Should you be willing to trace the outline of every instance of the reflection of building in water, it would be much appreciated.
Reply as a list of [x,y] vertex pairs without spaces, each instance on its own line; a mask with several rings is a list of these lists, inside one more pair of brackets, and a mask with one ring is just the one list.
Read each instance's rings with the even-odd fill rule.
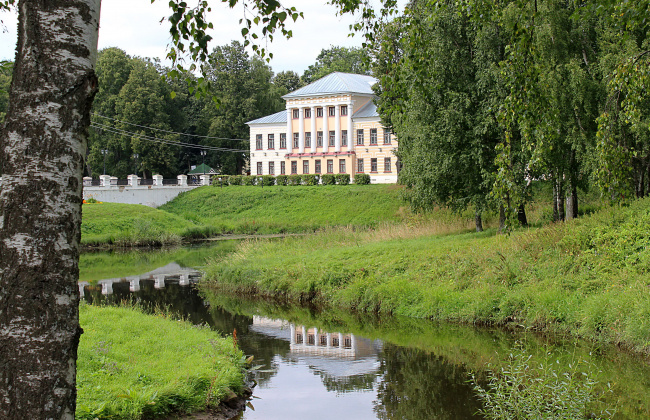
[[[140,280],[154,280],[154,289],[163,289],[165,286],[165,282],[177,282],[181,286],[187,286],[194,282],[200,277],[201,273],[193,269],[182,267],[176,263],[171,263],[167,265],[141,275],[115,278],[99,280],[96,285],[101,286],[101,291],[102,295],[109,295],[113,294],[113,283],[129,283],[129,290],[132,292],[138,292],[141,286]],[[83,281],[78,283],[79,291],[82,298],[84,297],[84,289],[91,283]]]
[[276,320],[255,316],[250,329],[259,333],[289,341],[290,347],[289,360],[305,362],[315,374],[319,375],[328,388],[340,392],[345,392],[350,389],[372,389],[379,366],[378,355],[383,347],[380,340],[371,340],[348,333],[331,332],[312,327],[308,327],[292,324],[286,321]]

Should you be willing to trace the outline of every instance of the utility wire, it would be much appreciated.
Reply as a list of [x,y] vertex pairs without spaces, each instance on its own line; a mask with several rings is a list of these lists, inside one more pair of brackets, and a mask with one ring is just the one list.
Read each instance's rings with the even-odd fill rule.
[[138,137],[148,141],[176,146],[206,150],[232,152],[249,152],[249,150],[243,149],[234,149],[200,145],[181,142],[166,139],[162,139],[116,128],[97,123],[91,122],[91,127],[97,129],[120,135],[128,135]]
[[160,129],[136,124],[101,115],[96,113],[90,113],[94,116],[133,126],[167,133],[200,138],[209,139],[223,140],[240,141],[250,141],[247,139],[236,139],[207,136],[196,135],[177,132]]

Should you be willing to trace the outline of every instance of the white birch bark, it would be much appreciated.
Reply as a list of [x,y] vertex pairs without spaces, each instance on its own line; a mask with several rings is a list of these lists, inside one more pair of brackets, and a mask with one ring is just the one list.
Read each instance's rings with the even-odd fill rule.
[[0,171],[3,177],[0,189],[0,419],[73,419],[76,401],[75,387],[77,347],[81,331],[78,320],[78,264],[81,217],[81,188],[90,109],[97,85],[93,69],[96,58],[100,0],[20,0],[19,5],[19,35],[8,113],[0,134]]

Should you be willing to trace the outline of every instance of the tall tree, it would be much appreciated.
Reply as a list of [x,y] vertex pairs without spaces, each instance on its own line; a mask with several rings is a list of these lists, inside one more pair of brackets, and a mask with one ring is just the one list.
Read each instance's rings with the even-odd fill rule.
[[282,95],[296,90],[303,86],[303,84],[299,76],[296,72],[292,71],[284,71],[279,73],[273,77],[273,84],[278,88],[282,89]]
[[303,74],[302,79],[303,84],[309,84],[333,72],[339,72],[361,74],[370,74],[369,60],[366,49],[359,48],[337,47],[333,46],[328,49],[323,49],[317,57],[316,62],[308,67]]

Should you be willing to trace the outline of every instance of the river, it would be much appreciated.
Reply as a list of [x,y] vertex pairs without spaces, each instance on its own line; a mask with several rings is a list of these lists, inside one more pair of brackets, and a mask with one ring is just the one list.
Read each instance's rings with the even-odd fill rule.
[[203,247],[181,248],[170,250],[91,253],[82,255],[80,263],[80,289],[85,300],[92,304],[113,304],[136,300],[148,307],[158,306],[178,314],[196,324],[205,324],[224,334],[234,334],[246,355],[252,355],[258,368],[254,371],[255,387],[252,401],[239,419],[311,419],[481,419],[477,412],[481,406],[469,378],[473,371],[481,384],[485,386],[487,369],[497,365],[516,350],[532,355],[532,360],[554,360],[558,373],[579,359],[591,376],[602,384],[610,383],[615,391],[608,396],[607,405],[617,407],[617,419],[650,419],[650,365],[647,360],[617,350],[573,339],[543,336],[528,332],[512,332],[496,329],[451,325],[423,320],[355,314],[333,308],[321,309],[279,305],[270,302],[247,300],[199,287],[202,267],[214,255],[231,252],[236,245],[234,241]]

